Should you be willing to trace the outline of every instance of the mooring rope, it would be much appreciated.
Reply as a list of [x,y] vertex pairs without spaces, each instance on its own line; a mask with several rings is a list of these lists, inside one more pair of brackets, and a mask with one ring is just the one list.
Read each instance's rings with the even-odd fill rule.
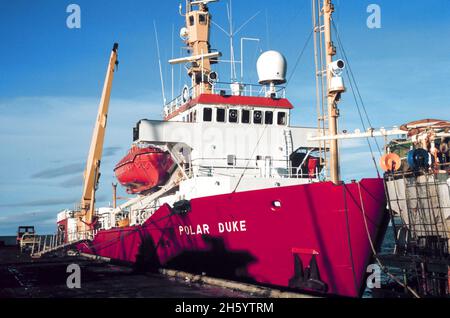
[[358,184],[359,196],[361,205],[361,209],[364,221],[365,228],[374,257],[378,264],[381,268],[387,275],[401,286],[411,292],[412,295],[417,298],[421,298],[411,287],[404,284],[393,274],[389,272],[387,268],[383,265],[379,258],[374,244],[369,231],[366,216],[364,204],[362,197],[361,187],[360,182],[356,183]]

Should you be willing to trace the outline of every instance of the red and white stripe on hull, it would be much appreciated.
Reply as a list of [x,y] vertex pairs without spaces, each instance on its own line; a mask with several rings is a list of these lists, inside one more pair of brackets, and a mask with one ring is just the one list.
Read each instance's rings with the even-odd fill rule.
[[327,182],[234,193],[194,199],[190,200],[190,211],[180,215],[167,205],[162,205],[143,225],[138,226],[100,231],[89,245],[80,245],[79,249],[84,252],[129,262],[140,261],[140,257],[152,259],[159,266],[205,273],[212,276],[218,276],[277,286],[289,287],[289,281],[295,277],[294,260],[297,254],[305,269],[315,254],[320,280],[327,285],[326,294],[359,297],[364,289],[364,279],[372,254],[367,230],[376,245],[387,227],[385,208],[386,204],[382,179],[364,179],[357,183],[338,185]]

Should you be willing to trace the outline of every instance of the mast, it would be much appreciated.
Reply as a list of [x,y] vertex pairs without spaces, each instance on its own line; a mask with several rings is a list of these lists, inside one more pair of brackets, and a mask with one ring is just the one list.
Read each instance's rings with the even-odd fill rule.
[[[184,40],[188,47],[188,52],[192,55],[189,57],[170,60],[168,63],[175,64],[191,62],[187,72],[191,79],[191,83],[194,90],[193,93],[195,97],[201,94],[208,94],[212,93],[212,86],[209,79],[211,72],[211,65],[217,63],[216,58],[220,56],[220,52],[211,52],[209,41],[211,18],[207,4],[218,0],[200,0],[198,1],[186,0],[186,6],[185,19],[186,27],[181,29],[180,35]],[[181,14],[181,5],[180,12]]]
[[[334,10],[334,6],[331,0],[313,0],[313,10],[314,30],[316,34],[314,43],[315,47],[316,77],[316,84],[318,103],[318,115],[319,129],[324,136],[327,132],[329,137],[338,135],[338,123],[339,111],[337,104],[340,99],[341,93],[345,92],[343,81],[340,75],[345,65],[342,60],[333,61],[333,58],[336,54],[336,49],[332,41],[331,29],[332,17]],[[330,176],[330,180],[334,183],[338,183],[340,179],[339,154],[338,140],[331,138],[324,142],[322,151],[324,155],[329,147],[329,161],[325,156],[325,164],[329,170]],[[320,12],[316,12],[319,7]],[[325,75],[326,79],[322,79]]]
[[[327,80],[328,91],[330,88],[330,83],[332,76],[331,64],[333,61],[333,57],[336,53],[336,50],[333,44],[331,36],[331,20],[334,7],[330,0],[325,0],[323,8],[324,20],[324,29],[326,58]],[[336,97],[336,93],[331,93],[329,90],[327,101],[328,109],[329,135],[334,137],[337,133],[337,122],[339,115],[339,111],[337,107]],[[330,140],[330,177],[332,182],[337,183],[340,176],[339,165],[338,140]]]

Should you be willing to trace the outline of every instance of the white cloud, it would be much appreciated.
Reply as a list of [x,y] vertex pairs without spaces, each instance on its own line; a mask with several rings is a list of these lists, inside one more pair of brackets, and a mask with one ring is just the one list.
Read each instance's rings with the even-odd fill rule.
[[[46,220],[56,215],[59,209],[72,208],[76,200],[68,205],[68,201],[60,198],[76,198],[81,196],[81,182],[78,190],[74,182],[80,178],[88,152],[97,112],[99,99],[67,96],[46,96],[44,97],[20,97],[8,99],[0,99],[0,147],[5,150],[0,157],[0,165],[5,168],[2,172],[2,180],[0,184],[0,204],[2,208],[0,216],[9,218],[0,228],[0,235],[7,232],[14,233],[16,229],[14,222],[23,222],[30,215],[22,212],[24,208],[35,202],[46,209]],[[105,156],[102,162],[102,175],[98,197],[98,204],[107,204],[110,193],[111,184],[114,180],[112,171],[114,164],[118,162],[132,143],[132,129],[138,120],[145,118],[161,119],[162,108],[157,97],[148,96],[129,100],[125,99],[111,98],[105,142]],[[32,175],[52,177],[45,179],[33,179]],[[31,217],[30,222],[34,220],[39,226],[44,218],[35,219]]]

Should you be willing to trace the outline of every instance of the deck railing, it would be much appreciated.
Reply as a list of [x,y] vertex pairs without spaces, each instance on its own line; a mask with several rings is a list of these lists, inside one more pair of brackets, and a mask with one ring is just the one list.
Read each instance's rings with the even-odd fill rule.
[[[263,97],[267,95],[269,91],[268,87],[263,85],[250,84],[238,83],[217,82],[212,84],[212,94],[219,94],[229,96],[242,96],[259,97]],[[164,109],[164,115],[167,116],[179,109],[182,106],[187,103],[191,100],[196,98],[195,93],[196,91],[195,86],[190,88],[185,92],[181,94],[169,102],[165,104]],[[275,93],[274,93],[277,98],[286,98],[286,91],[285,87],[277,86],[279,87],[275,87]],[[200,89],[200,94],[202,93],[202,89]]]
[[82,241],[88,240],[92,240],[95,234],[95,231],[89,230],[91,231],[72,232],[67,234],[64,232],[59,232],[55,234],[45,235],[34,235],[33,240],[28,243],[22,247],[21,243],[21,252],[28,248],[31,256],[35,257],[39,257],[44,254],[56,251]]
[[[322,179],[324,171],[316,167],[314,174],[305,173],[306,161],[305,159],[298,167],[289,167],[286,163],[286,159],[267,159],[263,158],[262,160],[239,158],[234,158],[234,162],[231,166],[227,163],[229,158],[199,158],[192,161],[191,165],[187,165],[185,168],[185,174],[192,177],[207,176],[211,176],[215,174],[221,175],[217,171],[225,171],[230,173],[222,173],[223,175],[234,176],[243,172],[249,175],[254,176],[270,178],[278,177],[285,178],[297,178]],[[262,166],[254,166],[257,162]],[[209,160],[210,164],[205,164],[202,162],[208,162]]]

